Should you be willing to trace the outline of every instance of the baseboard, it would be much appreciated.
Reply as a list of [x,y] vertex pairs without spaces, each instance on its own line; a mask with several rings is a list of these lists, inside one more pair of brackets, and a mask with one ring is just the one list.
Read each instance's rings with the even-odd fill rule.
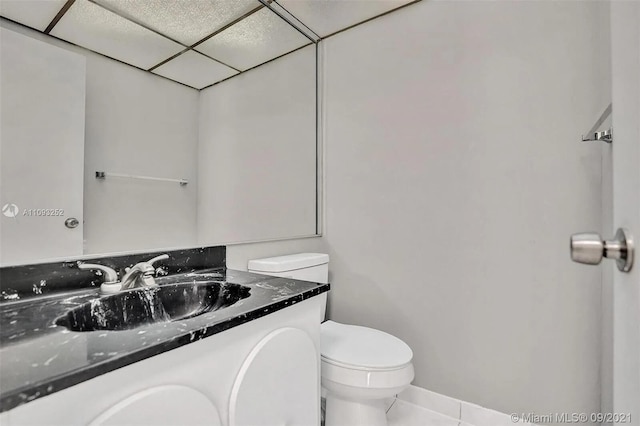
[[517,418],[513,418],[512,415],[503,413],[453,398],[412,385],[410,385],[406,390],[397,395],[397,399],[413,404],[448,417],[459,420],[461,426],[535,426],[534,424],[523,421]]

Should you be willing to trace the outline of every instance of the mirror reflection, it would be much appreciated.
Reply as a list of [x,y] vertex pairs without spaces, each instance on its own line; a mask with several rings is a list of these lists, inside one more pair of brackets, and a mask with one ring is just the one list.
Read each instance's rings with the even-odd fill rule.
[[78,255],[279,239],[316,234],[316,202],[317,41],[265,2],[254,0],[191,0],[187,1],[81,0],[36,2],[0,1],[2,65],[0,175],[2,187],[0,204],[3,208],[0,262],[3,266]]

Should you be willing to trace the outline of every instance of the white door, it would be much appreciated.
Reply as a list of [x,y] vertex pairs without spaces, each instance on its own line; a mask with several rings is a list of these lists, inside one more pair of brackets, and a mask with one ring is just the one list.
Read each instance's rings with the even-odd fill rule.
[[[82,219],[83,197],[85,90],[85,57],[6,29],[0,28],[0,89],[2,93],[0,113],[0,205],[2,209],[0,216],[0,266],[27,263],[43,259],[82,255],[83,239]],[[78,224],[75,228],[65,226],[65,220],[76,217]]]
[[616,269],[614,273],[613,356],[613,413],[631,413],[631,420],[623,424],[640,425],[640,266],[638,246],[640,235],[640,2],[632,1],[612,1],[611,6],[612,58],[613,147],[613,219],[614,227],[626,227],[636,239],[635,264],[629,273],[622,273]]

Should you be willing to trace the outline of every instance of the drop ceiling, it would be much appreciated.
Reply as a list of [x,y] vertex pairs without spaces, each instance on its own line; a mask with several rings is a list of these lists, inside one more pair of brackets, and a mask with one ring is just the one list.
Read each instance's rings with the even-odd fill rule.
[[355,25],[415,1],[410,0],[132,0],[0,0],[0,16],[23,25],[141,69],[197,89],[202,89],[308,45]]

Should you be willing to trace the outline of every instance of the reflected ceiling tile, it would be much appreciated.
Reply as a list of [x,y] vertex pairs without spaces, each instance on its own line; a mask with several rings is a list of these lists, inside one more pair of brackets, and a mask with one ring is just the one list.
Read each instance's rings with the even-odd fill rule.
[[67,0],[0,0],[0,16],[4,17],[41,31],[45,30],[49,24],[65,4]]
[[62,39],[144,69],[148,69],[182,50],[182,46],[119,16],[101,7],[86,0],[77,0],[53,29],[51,34]]
[[268,9],[263,8],[199,45],[195,49],[234,67],[244,70],[260,64],[309,43],[308,39]]
[[121,15],[132,19],[158,32],[187,45],[191,45],[261,5],[257,0],[144,0],[93,0],[97,3],[103,5]]
[[277,0],[281,5],[298,19],[303,22],[315,32],[323,37],[350,26],[397,8],[415,0]]
[[188,51],[155,69],[152,72],[185,84],[195,88],[200,89],[238,73],[237,71],[213,60],[199,53],[192,51]]

